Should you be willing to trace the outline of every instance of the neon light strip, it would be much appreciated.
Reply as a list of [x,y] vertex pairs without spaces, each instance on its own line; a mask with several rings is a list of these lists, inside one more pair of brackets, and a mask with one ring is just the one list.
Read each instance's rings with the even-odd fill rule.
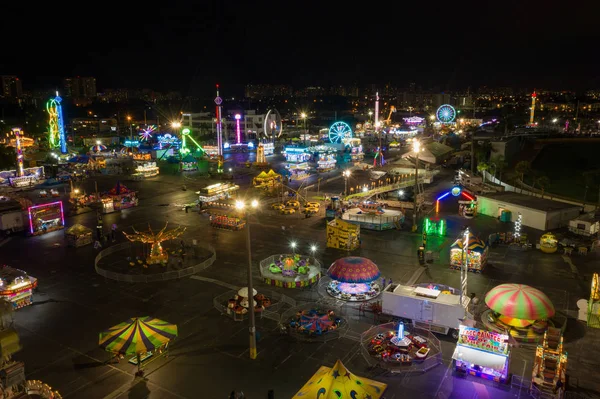
[[241,144],[241,140],[240,125],[240,119],[238,119],[236,120],[237,132],[237,144]]
[[437,201],[439,201],[444,198],[448,196],[449,194],[450,196],[450,192],[446,192],[446,193],[437,198]]
[[48,207],[53,205],[60,204],[60,209],[62,226],[64,226],[65,225],[64,220],[64,212],[63,205],[62,201],[59,201],[55,202],[43,204],[42,204],[29,207],[28,209],[30,228],[31,235],[33,232],[32,214],[31,213],[32,209],[35,209],[43,207]]
[[439,198],[436,202],[436,213],[439,213],[439,207],[440,203]]
[[476,200],[471,196],[467,194],[463,191],[462,194],[463,195],[468,199],[472,201]]
[[60,149],[62,154],[67,154],[67,148],[66,135],[65,133],[63,117],[61,101],[63,100],[59,97],[57,91],[57,95],[55,99],[56,105],[57,122],[59,141]]
[[30,229],[30,233],[33,234],[33,227],[31,211],[32,207],[29,207],[28,209],[29,219]]

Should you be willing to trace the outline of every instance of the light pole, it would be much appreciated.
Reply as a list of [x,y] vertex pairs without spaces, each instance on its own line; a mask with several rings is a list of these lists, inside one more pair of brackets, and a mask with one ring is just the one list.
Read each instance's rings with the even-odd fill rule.
[[347,169],[343,171],[344,180],[345,184],[345,189],[344,193],[346,197],[347,195],[347,188],[348,178],[350,177],[351,173],[349,169]]
[[301,117],[303,120],[303,128],[304,134],[303,132],[304,141],[304,145],[306,148],[306,122],[307,114],[304,112],[301,113]]
[[297,244],[295,243],[297,242],[292,241],[290,244],[290,246],[292,249],[294,256],[295,254],[295,249]]
[[414,197],[413,220],[412,230],[414,233],[417,229],[417,208],[418,186],[418,181],[419,153],[421,149],[421,143],[417,140],[413,140],[413,151],[416,157],[415,164],[415,174]]
[[131,116],[127,116],[127,120],[129,125],[130,135],[130,142],[133,141],[132,138],[132,127],[131,120],[132,120]]
[[[250,213],[247,209],[245,212],[246,218],[246,244],[248,256],[248,268],[247,272],[248,284],[249,308],[249,358],[255,360],[257,357],[256,328],[255,313],[253,295],[252,261],[250,227]],[[246,210],[246,204],[242,201],[236,201],[235,206],[237,210]],[[255,209],[257,208],[259,204],[257,200],[252,200],[250,204],[250,208]]]
[[[181,123],[179,122],[172,122],[171,125],[173,129],[174,134],[176,137],[178,136],[179,128],[181,128]],[[181,147],[179,153],[180,161],[182,158]]]

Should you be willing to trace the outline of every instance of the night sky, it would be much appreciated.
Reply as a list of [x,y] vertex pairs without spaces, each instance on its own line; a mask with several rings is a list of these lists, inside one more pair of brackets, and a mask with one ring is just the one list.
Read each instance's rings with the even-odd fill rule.
[[84,2],[76,10],[63,3],[59,13],[48,4],[42,8],[26,1],[22,7],[3,9],[4,18],[1,43],[0,74],[16,74],[23,79],[25,89],[54,86],[68,75],[95,76],[99,90],[121,87],[178,90],[185,94],[202,95],[212,91],[215,83],[238,90],[248,83],[279,83],[297,86],[309,85],[390,83],[396,86],[404,86],[411,82],[441,90],[482,86],[501,86],[575,89],[600,88],[600,57],[597,52],[600,41],[600,8],[591,1],[571,1],[557,8],[551,2],[531,1],[525,7],[518,1],[481,1],[470,6],[449,2],[395,2],[393,7],[385,2],[321,2],[198,1],[193,3],[170,1],[140,3],[134,7],[127,2]]

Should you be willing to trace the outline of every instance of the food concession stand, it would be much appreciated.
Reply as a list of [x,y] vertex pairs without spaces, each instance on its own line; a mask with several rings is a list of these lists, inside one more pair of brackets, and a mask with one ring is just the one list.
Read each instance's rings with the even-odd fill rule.
[[459,336],[456,348],[453,354],[454,363],[456,372],[468,374],[498,382],[507,382],[510,356],[509,336],[506,335],[462,325],[459,328]]

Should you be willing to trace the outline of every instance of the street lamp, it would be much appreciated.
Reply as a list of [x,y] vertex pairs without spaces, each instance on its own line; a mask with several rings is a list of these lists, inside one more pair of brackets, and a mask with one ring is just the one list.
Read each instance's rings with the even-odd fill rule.
[[133,141],[132,136],[132,127],[131,120],[132,120],[131,116],[127,116],[127,120],[129,125],[130,135],[130,141]]
[[351,173],[352,172],[348,169],[344,170],[342,174],[343,174],[345,183],[345,190],[344,192],[346,197],[347,195],[347,188],[348,178],[350,177]]
[[431,121],[435,121],[436,118],[435,115],[430,115],[429,118]]
[[368,112],[369,118],[369,122],[371,122],[373,113],[373,111],[369,110]]
[[399,190],[398,193],[399,198],[402,198],[404,195],[404,190]]
[[294,254],[295,254],[296,242],[292,241],[290,244],[290,246],[292,249]]
[[317,246],[313,244],[310,248],[311,252],[313,255],[314,256],[315,251],[316,253],[317,247]]
[[303,120],[303,125],[304,131],[303,135],[304,139],[304,145],[306,148],[306,122],[307,114],[304,112],[302,112],[301,115],[300,115]]
[[[249,209],[247,210],[246,205],[244,201],[239,200],[235,202],[235,208],[241,211],[245,211],[246,217],[246,244],[248,256],[248,268],[247,272],[248,284],[249,306],[249,355],[252,360],[257,359],[256,326],[254,304],[252,295],[253,291],[252,262],[250,226],[250,219],[249,221],[250,214]],[[258,200],[252,200],[248,208],[253,209],[257,209],[259,205]]]
[[419,153],[421,150],[421,143],[417,140],[413,140],[413,151],[415,154],[416,159],[415,164],[415,174],[414,197],[413,220],[412,232],[416,231],[417,227],[417,208],[418,186],[418,173]]

